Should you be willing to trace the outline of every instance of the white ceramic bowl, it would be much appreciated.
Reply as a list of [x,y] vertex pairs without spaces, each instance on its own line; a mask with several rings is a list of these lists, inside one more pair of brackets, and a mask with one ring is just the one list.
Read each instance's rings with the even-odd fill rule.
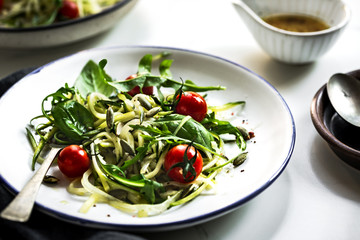
[[137,0],[123,0],[108,8],[99,13],[85,17],[67,21],[61,22],[46,26],[23,28],[0,28],[0,48],[34,48],[49,47],[67,44],[95,36],[111,28],[136,4]]
[[[275,59],[284,62],[292,64],[300,64],[312,62],[316,60],[331,48],[345,28],[350,18],[350,9],[340,0],[248,0],[236,0],[233,4],[254,37],[263,50]],[[274,27],[261,19],[272,14],[297,14],[315,16],[321,19],[331,26],[330,28],[321,31],[304,33],[287,31]]]

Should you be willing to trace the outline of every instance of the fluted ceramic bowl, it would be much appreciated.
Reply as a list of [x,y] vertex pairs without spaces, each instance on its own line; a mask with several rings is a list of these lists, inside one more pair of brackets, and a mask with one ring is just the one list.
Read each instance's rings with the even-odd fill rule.
[[110,7],[105,9],[99,13],[76,19],[60,22],[45,26],[32,27],[26,28],[10,28],[0,27],[0,48],[6,49],[9,48],[24,49],[50,47],[68,44],[95,36],[113,27],[124,15],[128,13],[138,0],[123,0]]
[[[275,59],[285,63],[296,64],[300,64],[309,63],[315,61],[330,49],[343,31],[350,18],[350,9],[340,0],[248,0],[236,0],[232,3],[239,14],[258,43],[263,49],[266,52]],[[322,20],[330,26],[329,28],[321,31],[311,32],[293,32],[280,29],[273,26],[265,22],[262,18],[276,14],[293,14],[298,15],[313,16]]]

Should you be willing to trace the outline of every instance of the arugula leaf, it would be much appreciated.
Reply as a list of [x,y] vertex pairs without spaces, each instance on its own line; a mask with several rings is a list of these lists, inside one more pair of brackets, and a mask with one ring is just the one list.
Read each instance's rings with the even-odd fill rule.
[[218,106],[210,106],[207,108],[213,111],[213,112],[224,111],[228,110],[234,107],[241,105],[245,105],[246,102],[244,101],[238,101],[236,102],[229,102],[225,104]]
[[147,151],[149,148],[153,143],[151,142],[142,147],[138,147],[137,149],[137,153],[133,158],[129,160],[124,162],[120,169],[123,170],[127,169],[129,166],[144,158],[146,155]]
[[44,116],[45,117],[51,122],[53,122],[53,118],[50,116],[49,115],[50,110],[47,110],[45,106],[46,106],[46,102],[51,98],[51,106],[55,106],[57,103],[69,100],[70,99],[69,96],[74,94],[75,92],[74,88],[70,88],[67,83],[65,86],[60,88],[55,92],[51,94],[50,94],[44,98],[41,105],[41,109]]
[[112,95],[116,90],[113,86],[108,83],[112,83],[112,78],[105,72],[104,68],[107,64],[107,60],[103,59],[97,65],[93,60],[88,61],[86,65],[83,68],[80,74],[76,80],[74,86],[79,92],[81,96],[85,99],[89,93],[96,92],[101,93],[108,97]]
[[118,90],[120,92],[127,92],[133,89],[134,87],[139,86],[141,90],[141,88],[151,86],[156,86],[161,85],[164,80],[164,79],[158,76],[142,75],[138,75],[138,77],[129,80],[108,82],[108,84],[112,86]]
[[190,80],[186,80],[185,83],[173,80],[174,79],[167,78],[166,79],[161,85],[161,87],[168,88],[178,89],[182,84],[183,88],[183,91],[205,92],[207,91],[218,90],[225,90],[226,88],[226,87],[218,85],[219,86],[199,86],[195,84]]
[[156,196],[155,194],[157,190],[163,190],[163,186],[161,183],[147,179],[141,175],[143,177],[144,185],[145,183],[144,187],[140,189],[140,193],[142,193],[147,201],[151,203],[155,203],[156,201]]
[[129,80],[117,81],[109,81],[108,84],[112,86],[121,92],[127,92],[137,86],[141,88],[145,87],[152,86],[156,87],[161,94],[160,87],[168,88],[172,88],[176,90],[182,86],[184,91],[190,91],[201,92],[213,90],[223,90],[226,88],[222,86],[205,86],[207,87],[198,86],[191,81],[186,79],[185,83],[178,81],[172,80],[172,74],[170,70],[173,60],[167,59],[164,60],[160,63],[159,68],[160,76],[158,76],[151,74],[153,60],[161,58],[170,55],[167,53],[163,53],[153,57],[151,54],[146,54],[140,61],[138,66],[137,77]]
[[[172,136],[172,133],[168,130],[166,125],[160,126],[163,128],[161,129],[160,129],[156,127],[151,126],[135,125],[131,125],[131,126],[134,130],[137,129],[144,131],[148,133],[152,136],[156,137],[163,136]],[[144,135],[145,139],[148,136]],[[151,139],[153,139],[152,137]]]
[[133,87],[137,86],[141,87],[152,86],[157,87],[158,89],[162,87],[167,88],[172,88],[176,90],[183,85],[183,91],[187,91],[202,92],[214,90],[225,90],[226,88],[220,85],[216,86],[199,86],[195,84],[189,80],[186,80],[185,83],[168,78],[160,76],[150,75],[143,75],[136,78],[129,80],[121,81],[117,81],[107,82],[113,87],[122,92],[126,92],[130,91]]
[[237,145],[241,150],[245,150],[246,148],[246,142],[244,139],[244,137],[239,129],[231,124],[230,122],[222,120],[219,120],[215,118],[215,114],[213,111],[212,113],[207,115],[205,119],[202,122],[202,123],[206,129],[207,129],[211,132],[217,135],[226,134],[230,134],[235,136]]
[[104,164],[100,163],[106,174],[116,181],[129,187],[132,187],[140,189],[140,192],[149,203],[155,203],[156,198],[156,194],[154,193],[158,190],[162,190],[163,189],[163,185],[161,183],[147,179],[142,175],[139,175],[134,177],[130,179],[128,179],[124,176],[123,172],[118,166],[110,164]]

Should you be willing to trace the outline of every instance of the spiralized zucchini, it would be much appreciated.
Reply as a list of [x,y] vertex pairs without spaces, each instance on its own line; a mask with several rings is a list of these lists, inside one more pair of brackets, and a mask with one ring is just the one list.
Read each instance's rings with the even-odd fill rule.
[[[130,108],[125,106],[118,108],[114,113],[114,125],[115,129],[122,129],[117,133],[111,132],[107,127],[91,139],[93,148],[91,152],[93,168],[88,170],[81,179],[84,190],[79,191],[79,188],[75,188],[73,184],[69,185],[68,191],[75,194],[84,195],[85,190],[90,194],[90,198],[84,204],[80,211],[84,213],[88,211],[95,203],[104,202],[120,210],[143,217],[158,214],[164,211],[171,206],[180,205],[192,199],[201,193],[213,180],[217,172],[213,172],[210,176],[204,175],[200,176],[197,180],[191,183],[192,187],[197,189],[185,197],[180,195],[184,190],[190,187],[189,184],[181,184],[168,179],[162,167],[168,148],[163,146],[154,146],[149,148],[145,157],[141,162],[137,162],[127,169],[126,174],[129,178],[141,174],[147,179],[160,182],[160,178],[167,180],[160,183],[166,186],[160,196],[166,200],[159,204],[144,204],[145,200],[137,193],[116,183],[105,175],[100,165],[110,162],[120,166],[126,161],[132,157],[121,145],[119,141],[125,141],[133,149],[144,146],[142,135],[148,134],[139,130],[133,131],[131,125],[140,125],[140,113],[144,112],[145,116],[150,110],[145,109],[137,99],[141,96],[147,98],[152,97],[139,94],[132,98],[130,102],[124,103],[131,106],[132,110],[128,113],[125,109]],[[96,99],[100,99],[98,93],[91,93],[88,98],[88,103],[86,106],[94,116],[99,129],[106,124],[106,108],[96,103]],[[225,161],[217,155],[206,152],[206,160],[204,169],[208,169]],[[157,116],[149,117],[145,117],[142,122],[142,126],[151,126],[155,120]],[[122,194],[131,196],[123,196],[129,203],[114,197],[110,193],[117,190],[121,190]],[[92,182],[88,179],[92,174],[96,175],[99,180]],[[213,147],[218,147],[214,141]],[[155,104],[152,108],[159,107]],[[73,181],[77,182],[78,178]],[[217,152],[221,152],[220,148]]]
[[[40,135],[40,142],[36,144],[33,136],[29,136],[34,152],[33,167],[44,147],[52,142],[82,145],[91,158],[91,167],[79,178],[75,178],[67,188],[67,192],[88,198],[79,211],[83,213],[89,212],[95,203],[106,203],[124,212],[141,217],[157,215],[171,207],[184,204],[192,200],[205,191],[215,188],[217,175],[226,166],[234,167],[241,164],[246,158],[246,140],[243,128],[234,127],[230,122],[216,118],[217,113],[245,103],[238,102],[216,107],[210,107],[204,120],[200,123],[189,117],[174,113],[174,104],[177,94],[181,94],[182,89],[204,91],[225,89],[221,87],[200,87],[189,81],[177,82],[171,78],[170,65],[166,58],[160,65],[160,76],[156,76],[151,73],[152,55],[145,55],[140,61],[136,79],[116,82],[104,72],[106,62],[102,61],[98,65],[91,61],[85,66],[72,88],[67,85],[44,98],[42,105],[43,116],[48,122],[37,129],[36,134]],[[164,169],[165,156],[171,148],[180,144],[191,144],[202,154],[203,166],[200,176],[190,182],[182,183],[172,180]],[[233,135],[232,141],[239,147],[239,152],[235,157],[228,159],[224,150],[225,141],[220,137],[224,134]],[[133,97],[126,93],[136,85],[147,86],[149,80],[157,89],[157,95],[146,95],[141,92]],[[164,95],[161,91],[161,87],[173,87],[175,92]],[[50,100],[52,109],[45,109]],[[52,130],[44,134],[45,128]],[[34,121],[42,118],[37,116]],[[97,91],[92,90],[96,86]]]

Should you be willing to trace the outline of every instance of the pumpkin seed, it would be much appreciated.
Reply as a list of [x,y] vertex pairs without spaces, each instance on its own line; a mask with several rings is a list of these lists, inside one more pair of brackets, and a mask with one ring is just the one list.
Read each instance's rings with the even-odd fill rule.
[[161,111],[161,107],[156,107],[151,109],[146,113],[146,117],[147,117],[149,118],[154,116]]
[[135,155],[135,152],[132,146],[125,141],[126,140],[120,139],[120,142],[121,146],[125,152],[129,153],[131,155]]
[[236,167],[241,165],[247,158],[247,152],[244,152],[240,154],[234,159],[233,164]]
[[241,126],[237,126],[237,128],[240,132],[245,140],[249,140],[250,138],[250,136],[248,130]]
[[43,179],[43,182],[53,184],[57,183],[59,180],[59,179],[53,176],[49,175],[45,175]]
[[151,103],[147,100],[146,96],[141,94],[138,94],[137,99],[140,103],[142,107],[143,106],[145,109],[150,110],[152,107]]
[[112,108],[110,107],[109,107],[106,112],[106,119],[107,127],[110,129],[112,129],[114,125],[114,113]]

